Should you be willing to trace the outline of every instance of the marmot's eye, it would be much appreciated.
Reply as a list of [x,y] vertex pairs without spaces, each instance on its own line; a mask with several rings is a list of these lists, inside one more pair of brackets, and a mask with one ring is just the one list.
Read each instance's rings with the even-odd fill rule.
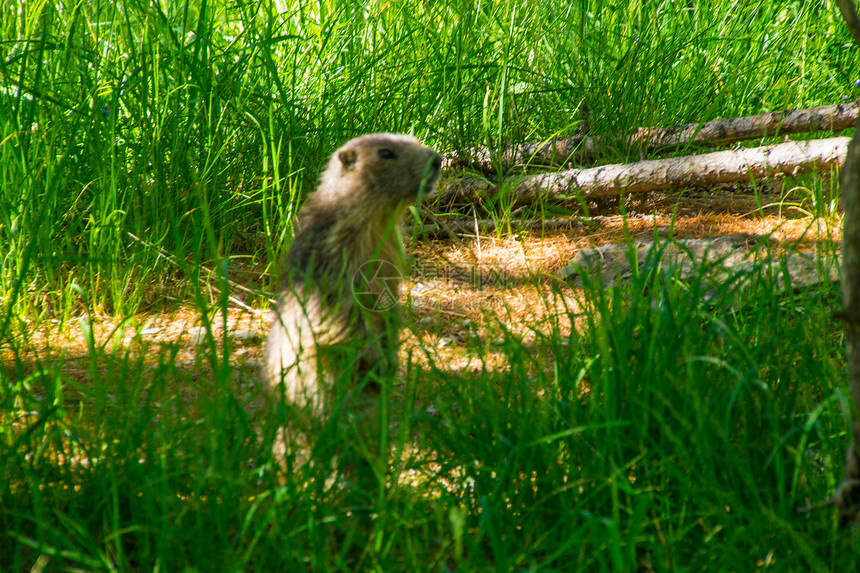
[[378,156],[383,159],[395,160],[397,157],[396,153],[390,149],[386,148],[378,149]]

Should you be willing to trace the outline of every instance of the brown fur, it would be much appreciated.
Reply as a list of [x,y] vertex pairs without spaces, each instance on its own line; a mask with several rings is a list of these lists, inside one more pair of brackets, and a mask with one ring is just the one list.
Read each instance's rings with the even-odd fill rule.
[[310,195],[298,215],[297,230],[286,259],[276,311],[265,349],[264,374],[268,386],[298,408],[308,407],[315,418],[330,410],[333,400],[371,380],[367,388],[373,388],[374,374],[384,375],[396,371],[400,321],[395,301],[400,277],[407,271],[399,225],[408,206],[435,190],[441,162],[439,155],[410,136],[380,133],[352,139],[333,154],[315,192]]

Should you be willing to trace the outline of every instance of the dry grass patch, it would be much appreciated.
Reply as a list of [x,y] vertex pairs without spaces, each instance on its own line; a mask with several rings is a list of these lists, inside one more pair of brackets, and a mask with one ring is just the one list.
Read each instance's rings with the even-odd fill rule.
[[[506,365],[499,341],[509,335],[530,346],[544,332],[569,333],[582,319],[581,290],[559,280],[554,274],[568,263],[580,249],[623,242],[627,235],[646,241],[657,235],[681,238],[701,238],[740,233],[771,238],[772,246],[808,250],[840,240],[840,225],[821,219],[786,219],[774,216],[740,217],[728,214],[702,214],[687,216],[605,217],[600,225],[544,233],[524,232],[517,236],[485,236],[440,240],[412,245],[413,270],[400,295],[407,322],[401,351],[403,360],[424,367],[431,358],[436,368],[458,371],[480,368],[503,370]],[[210,367],[211,344],[196,309],[186,308],[166,314],[142,314],[131,317],[89,316],[62,321],[52,320],[36,324],[21,322],[15,326],[14,347],[8,343],[0,350],[0,367],[9,375],[27,375],[55,366],[72,381],[84,382],[95,369],[110,369],[109,356],[132,358],[148,369],[169,362],[191,380],[199,380]],[[244,380],[255,378],[270,318],[268,311],[230,308],[225,319],[220,311],[211,312],[211,333],[217,355],[223,357],[226,328],[231,364]],[[93,362],[91,343],[97,351]]]

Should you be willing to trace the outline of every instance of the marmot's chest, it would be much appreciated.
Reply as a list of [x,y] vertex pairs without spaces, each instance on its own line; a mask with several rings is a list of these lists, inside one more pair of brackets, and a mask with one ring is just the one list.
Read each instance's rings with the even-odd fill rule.
[[332,230],[333,239],[332,246],[337,246],[345,260],[365,262],[375,260],[383,260],[400,267],[405,256],[403,245],[403,238],[399,223],[392,218],[388,218],[383,221],[363,220],[359,211],[349,217],[355,220],[348,224],[335,225],[337,228]]

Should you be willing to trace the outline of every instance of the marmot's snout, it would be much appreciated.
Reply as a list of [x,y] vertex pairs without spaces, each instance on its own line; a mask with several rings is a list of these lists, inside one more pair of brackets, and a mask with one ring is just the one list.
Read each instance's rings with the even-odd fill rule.
[[434,178],[438,177],[440,173],[442,162],[442,158],[439,154],[434,152],[431,167]]
[[420,189],[419,193],[425,198],[435,195],[440,177],[442,161],[442,157],[436,152],[431,150],[431,155],[426,168],[423,189]]
[[436,182],[439,178],[441,170],[442,161],[442,157],[437,153],[433,151],[433,155],[430,167],[431,171],[429,180],[431,183]]

